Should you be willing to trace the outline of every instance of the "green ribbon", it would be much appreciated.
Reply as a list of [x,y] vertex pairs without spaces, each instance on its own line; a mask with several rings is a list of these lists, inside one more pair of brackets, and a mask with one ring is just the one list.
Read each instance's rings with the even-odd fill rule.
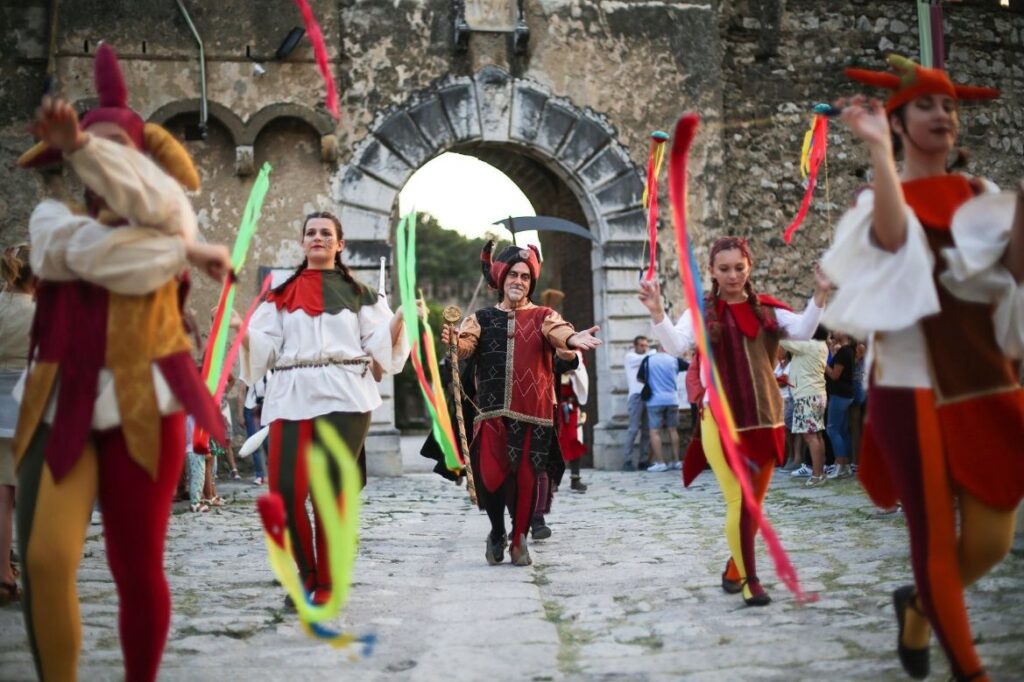
[[212,330],[215,336],[207,354],[208,370],[206,382],[211,394],[215,393],[222,373],[229,332],[229,319],[233,306],[236,290],[236,275],[244,266],[252,239],[258,226],[261,210],[270,186],[269,176],[272,168],[268,161],[262,167],[251,190],[238,231],[231,256],[232,274],[225,282]]

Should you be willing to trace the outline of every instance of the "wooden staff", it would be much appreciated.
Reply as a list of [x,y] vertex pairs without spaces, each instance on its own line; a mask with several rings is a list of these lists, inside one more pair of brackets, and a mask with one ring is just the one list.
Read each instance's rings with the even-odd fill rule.
[[448,353],[452,371],[452,384],[456,416],[461,448],[465,461],[464,470],[466,474],[467,489],[471,502],[476,506],[477,498],[470,457],[462,406],[462,387],[459,369],[458,344],[458,337],[456,326],[462,318],[462,311],[456,306],[446,306],[443,311],[443,318],[450,328]]

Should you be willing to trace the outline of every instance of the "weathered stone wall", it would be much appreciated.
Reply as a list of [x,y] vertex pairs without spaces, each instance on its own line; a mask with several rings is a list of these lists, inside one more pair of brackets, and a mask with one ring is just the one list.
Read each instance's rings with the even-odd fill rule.
[[[804,192],[798,170],[801,141],[810,121],[809,106],[860,91],[842,72],[849,65],[883,70],[885,54],[892,51],[918,58],[917,18],[914,3],[897,0],[823,3],[810,0],[739,0],[721,5],[725,122],[722,132],[726,189],[716,235],[731,232],[750,238],[758,261],[754,269],[758,286],[796,304],[811,290],[813,264],[828,245],[832,230],[858,188],[866,184],[867,155],[849,132],[837,121],[830,126],[827,188],[822,177],[808,216],[790,247],[781,242],[781,234],[796,213]],[[946,65],[954,80],[1001,88],[1004,96],[998,102],[965,105],[962,111],[963,143],[973,155],[968,171],[987,176],[1006,188],[1024,176],[1024,15],[998,7],[998,2],[944,3],[949,54]]]

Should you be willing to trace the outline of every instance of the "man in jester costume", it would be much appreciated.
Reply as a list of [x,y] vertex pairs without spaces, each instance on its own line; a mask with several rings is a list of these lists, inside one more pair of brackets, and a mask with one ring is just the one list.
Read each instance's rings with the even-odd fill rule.
[[170,621],[170,596],[163,570],[163,547],[172,499],[183,462],[186,410],[218,439],[224,437],[223,421],[196,369],[180,312],[187,289],[186,267],[190,263],[221,279],[230,266],[226,247],[196,243],[196,218],[182,187],[198,188],[198,177],[185,149],[161,127],[146,123],[127,104],[127,92],[114,50],[101,44],[95,59],[95,80],[99,104],[80,120],[69,103],[44,98],[33,127],[40,142],[18,160],[26,168],[65,160],[86,188],[84,213],[52,199],[41,202],[31,216],[32,267],[40,279],[31,342],[30,361],[20,397],[21,407],[12,449],[18,465],[17,535],[24,564],[24,615],[37,671],[43,680],[76,680],[81,636],[75,578],[94,501],[98,497],[102,512],[106,551],[119,596],[119,623],[127,681],[155,679]]
[[[537,473],[546,470],[550,444],[554,435],[555,392],[553,362],[556,353],[565,360],[575,360],[575,350],[586,351],[602,344],[594,335],[598,327],[578,332],[553,309],[533,304],[531,298],[542,269],[538,249],[509,246],[492,260],[493,241],[486,244],[481,255],[483,273],[490,287],[498,292],[498,304],[477,311],[463,321],[457,337],[459,357],[475,356],[479,413],[475,419],[471,458],[479,502],[490,518],[491,530],[486,541],[485,556],[491,566],[503,562],[507,539],[504,515],[507,506],[512,516],[511,563],[522,567],[532,563],[525,540],[533,513]],[[442,342],[448,343],[450,332],[446,326],[442,332]]]

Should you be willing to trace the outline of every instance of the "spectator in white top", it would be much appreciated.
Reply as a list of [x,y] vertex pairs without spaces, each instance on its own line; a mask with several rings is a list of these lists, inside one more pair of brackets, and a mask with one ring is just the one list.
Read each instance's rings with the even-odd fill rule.
[[[627,471],[646,468],[650,450],[648,417],[646,407],[641,395],[644,386],[637,377],[640,366],[644,358],[654,352],[649,349],[649,339],[642,335],[634,338],[632,350],[625,354],[624,365],[628,390],[628,410],[629,424],[623,454],[624,460],[623,469]],[[637,434],[641,437],[636,465],[633,464],[632,454]]]

